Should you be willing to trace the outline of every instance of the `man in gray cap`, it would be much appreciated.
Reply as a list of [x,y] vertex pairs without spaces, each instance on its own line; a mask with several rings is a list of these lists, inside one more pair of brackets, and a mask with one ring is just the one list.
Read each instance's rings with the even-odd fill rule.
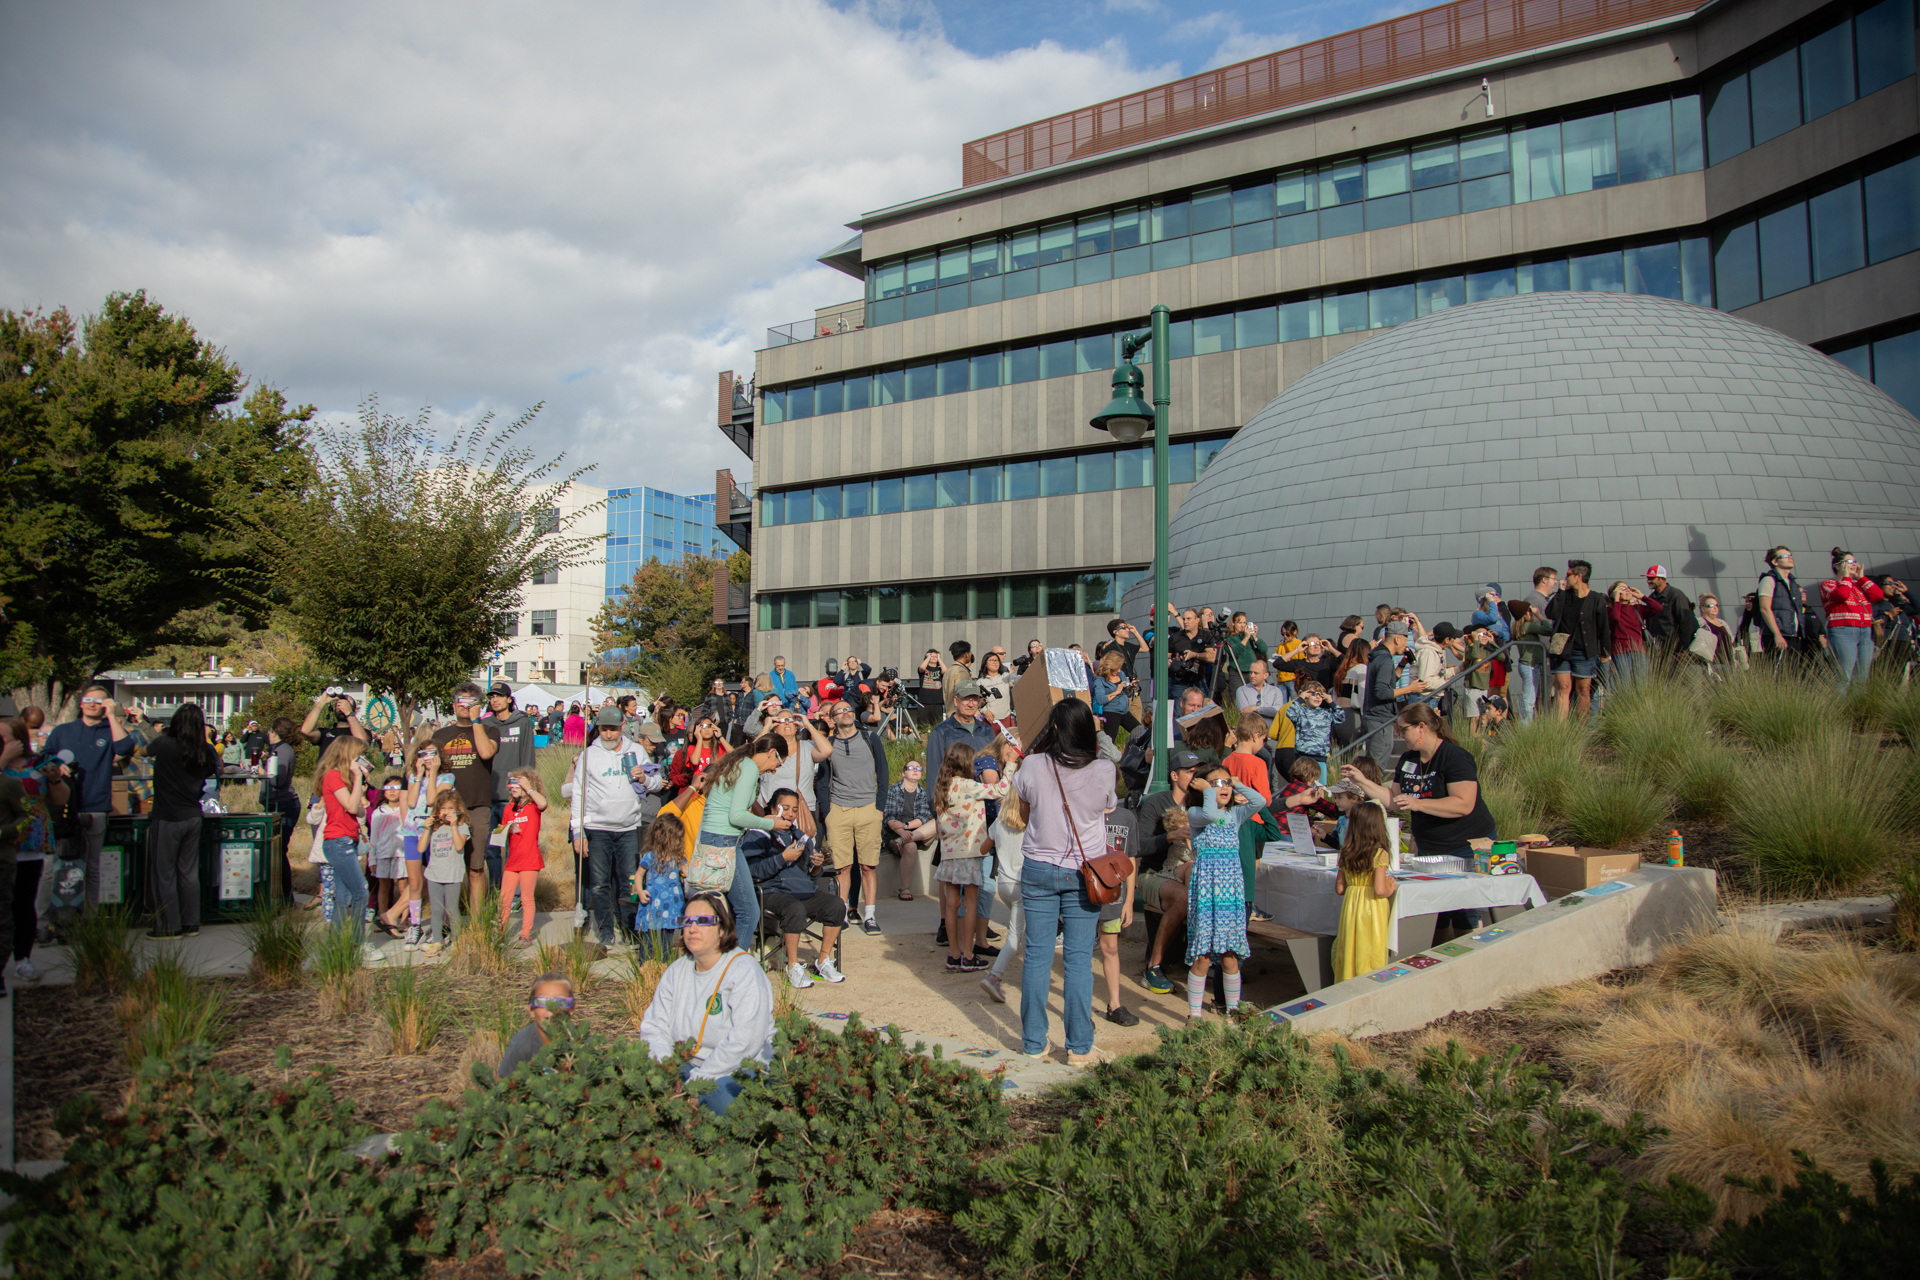
[[[1139,866],[1136,897],[1145,910],[1158,912],[1162,918],[1153,936],[1143,981],[1149,990],[1159,994],[1171,993],[1174,987],[1161,968],[1168,937],[1183,926],[1187,916],[1187,880],[1192,867],[1191,831],[1185,810],[1200,803],[1201,796],[1192,783],[1202,759],[1190,749],[1175,745],[1169,756],[1169,789],[1149,795],[1141,805],[1133,827],[1133,847],[1130,852]],[[1177,812],[1176,829],[1169,833],[1167,818]]]
[[1367,741],[1368,753],[1384,770],[1392,753],[1394,733],[1388,726],[1398,715],[1398,700],[1426,691],[1425,683],[1417,679],[1396,690],[1395,683],[1400,657],[1407,651],[1411,629],[1406,621],[1392,621],[1369,655],[1366,678],[1363,688],[1362,734],[1382,730]]
[[[570,832],[576,857],[576,885],[587,888],[584,896],[576,889],[576,898],[590,902],[593,926],[602,951],[630,950],[631,921],[621,919],[619,887],[631,881],[638,867],[638,833],[643,819],[642,792],[646,784],[643,748],[623,733],[623,717],[617,705],[606,705],[595,714],[596,734],[575,760],[562,793],[570,799]],[[581,858],[586,861],[586,877],[579,876]]]
[[949,748],[959,742],[969,743],[978,751],[984,750],[994,739],[994,730],[980,714],[983,698],[979,684],[971,679],[958,682],[953,693],[954,713],[934,727],[928,735],[926,756],[928,777],[937,778],[941,762]]

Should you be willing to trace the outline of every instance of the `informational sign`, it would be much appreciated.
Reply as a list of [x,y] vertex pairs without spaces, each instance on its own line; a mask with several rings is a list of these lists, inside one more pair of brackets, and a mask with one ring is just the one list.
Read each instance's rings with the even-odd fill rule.
[[1304,814],[1294,810],[1287,815],[1288,830],[1296,855],[1304,856],[1314,853],[1315,849],[1310,819]]
[[377,735],[396,727],[398,719],[397,706],[389,695],[379,695],[369,699],[362,717],[363,722],[371,732]]
[[220,880],[219,899],[223,901],[244,900],[252,896],[255,845],[243,842],[223,842],[220,846]]
[[117,904],[123,902],[122,875],[126,851],[119,845],[106,845],[101,849],[100,866],[99,902]]

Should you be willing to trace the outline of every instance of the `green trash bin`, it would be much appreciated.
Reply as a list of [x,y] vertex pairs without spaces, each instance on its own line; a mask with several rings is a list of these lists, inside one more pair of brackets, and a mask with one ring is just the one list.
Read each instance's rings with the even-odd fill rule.
[[201,913],[204,924],[245,920],[271,900],[277,859],[273,856],[278,814],[224,814],[203,817],[201,833]]
[[150,855],[151,816],[109,814],[102,846],[100,901],[106,905],[117,905],[135,916],[149,909],[147,883]]

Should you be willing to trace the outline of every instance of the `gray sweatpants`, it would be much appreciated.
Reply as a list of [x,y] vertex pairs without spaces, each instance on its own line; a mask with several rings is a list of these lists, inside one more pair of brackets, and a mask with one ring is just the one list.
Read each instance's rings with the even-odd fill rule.
[[441,919],[444,912],[449,925],[446,941],[450,943],[458,934],[460,926],[459,900],[463,885],[426,881],[425,886],[429,903],[428,927],[423,939],[427,944],[441,941]]
[[196,815],[185,821],[153,820],[151,827],[151,852],[152,880],[157,896],[156,907],[160,928],[169,932],[199,928],[201,914],[200,853],[201,817]]

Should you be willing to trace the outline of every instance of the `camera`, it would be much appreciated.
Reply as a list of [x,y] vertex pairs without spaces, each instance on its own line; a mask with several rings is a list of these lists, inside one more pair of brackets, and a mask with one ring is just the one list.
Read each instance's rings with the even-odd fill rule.
[[1030,652],[1013,659],[1010,665],[1016,674],[1024,675],[1037,655]]
[[1225,642],[1228,635],[1227,624],[1216,619],[1214,622],[1202,624],[1196,637],[1203,643],[1203,647],[1216,647]]
[[883,667],[878,674],[878,679],[882,682],[891,683],[898,680],[899,674],[898,669],[890,666],[888,667]]

